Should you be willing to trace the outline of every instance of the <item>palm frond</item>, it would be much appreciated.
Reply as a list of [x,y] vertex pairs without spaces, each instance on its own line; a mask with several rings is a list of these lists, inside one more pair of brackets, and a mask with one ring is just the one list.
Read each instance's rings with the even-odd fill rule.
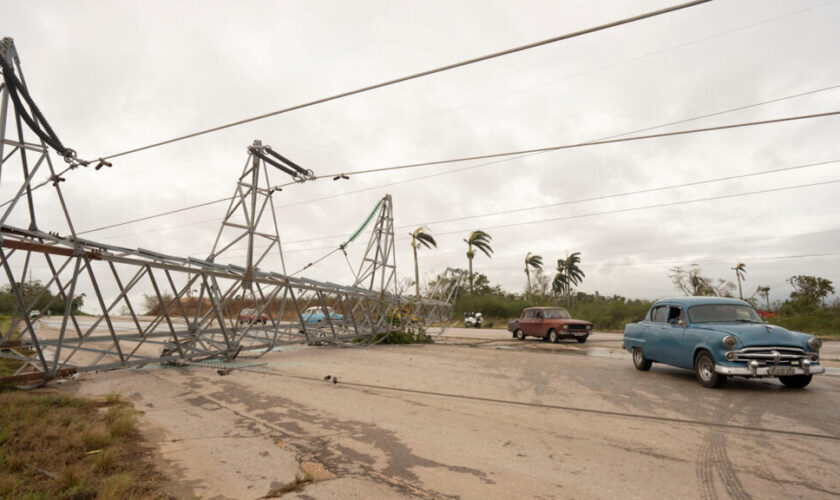
[[557,292],[560,293],[564,291],[567,285],[567,280],[564,274],[558,272],[556,273],[552,282],[552,289]]
[[479,250],[480,250],[488,257],[492,257],[493,249],[487,243],[483,242],[475,242],[474,241],[473,246]]
[[433,247],[437,247],[436,241],[432,235],[428,233],[424,232],[420,232],[415,234],[415,238],[419,243],[427,248]]
[[534,268],[541,269],[543,264],[542,256],[536,255],[531,255],[529,252],[526,257],[526,267],[530,266]]
[[474,245],[480,243],[489,244],[492,238],[489,234],[481,230],[471,231],[467,243]]

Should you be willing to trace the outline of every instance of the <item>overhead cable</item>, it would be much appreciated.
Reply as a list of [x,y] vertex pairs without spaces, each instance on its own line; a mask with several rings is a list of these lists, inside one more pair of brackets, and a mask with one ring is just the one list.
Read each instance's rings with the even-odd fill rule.
[[[835,179],[818,182],[752,191],[685,200],[618,209],[599,212],[595,212],[527,221],[518,221],[513,223],[485,226],[478,228],[484,230],[538,224],[549,222],[623,213],[702,202],[713,201],[776,192],[807,188],[840,183],[840,179]],[[436,232],[435,235],[444,235],[460,233],[465,230],[459,230],[444,232]]]
[[106,160],[150,149],[255,121],[358,94],[461,67],[523,51],[634,22],[710,2],[712,0],[694,0],[688,2],[630,17],[593,27],[500,51],[435,68],[326,97],[218,126],[181,136],[106,156]]
[[[751,172],[740,174],[649,188],[638,190],[614,193],[547,204],[529,206],[494,212],[487,212],[470,215],[430,221],[416,222],[395,226],[395,229],[403,229],[416,227],[420,225],[430,225],[503,215],[562,206],[565,206],[650,193],[714,183],[798,170],[831,164],[840,163],[840,158],[831,160]],[[299,240],[285,241],[284,245],[314,241],[320,241],[345,237],[342,235],[334,235]]]
[[[835,116],[840,115],[840,110],[821,113],[784,117],[780,118],[692,129],[655,134],[590,141],[570,144],[504,152],[441,160],[407,164],[371,169],[341,172],[347,175],[355,175],[407,169],[420,167],[455,163],[525,154],[545,152],[608,144],[627,142],[707,132],[802,120]],[[337,173],[318,176],[317,178],[334,177]]]
[[[606,215],[636,211],[680,205],[692,203],[719,200],[744,196],[826,185],[840,183],[840,179],[832,180],[793,186],[788,186],[755,191],[688,200],[682,200],[674,202],[613,210],[586,214],[582,214],[529,221],[520,221],[513,223],[480,227],[481,230],[495,229],[528,225],[587,217]],[[337,251],[339,249],[334,249],[312,263],[308,264],[295,272],[298,273],[324,260]],[[435,232],[436,236],[463,233],[464,229],[445,232]],[[408,240],[409,238],[401,237],[394,240]],[[292,253],[288,251],[285,253]]]
[[[774,260],[791,260],[807,258],[814,258],[835,257],[840,256],[840,253],[834,252],[828,252],[826,253],[798,254],[792,255],[760,256],[754,256],[740,257],[728,260],[708,260],[704,261],[698,260],[659,261],[641,262],[613,262],[605,261],[587,262],[587,267],[629,267],[652,266],[683,264],[687,263],[700,265],[723,264],[732,265],[733,261],[751,261]],[[483,270],[496,270],[496,271],[521,269],[521,266],[500,266],[498,267],[482,267]]]
[[[769,193],[809,188],[840,183],[840,179],[835,179],[805,184],[793,185],[736,193],[684,200],[617,209],[598,212],[594,212],[526,221],[519,221],[511,223],[483,226],[473,229],[489,230],[559,221],[618,214],[660,208],[676,206],[694,203],[722,200]],[[284,250],[284,253],[293,253],[329,249],[333,249],[334,245],[302,249]],[[467,228],[441,232],[436,230],[435,235],[439,236],[463,233]],[[399,241],[409,240],[409,237],[394,238]],[[395,229],[416,226],[414,225],[400,226]],[[332,237],[318,239],[328,239]]]
[[[483,158],[500,158],[504,161],[511,159],[507,157],[544,153],[569,148],[621,142],[615,139],[625,136],[668,126],[733,112],[838,88],[840,84],[798,93],[787,96],[684,119],[604,137],[592,141],[570,145],[555,146],[530,150],[497,153],[489,155],[457,158],[430,162],[391,166],[365,171],[349,172],[355,175],[367,173],[459,162]],[[225,197],[197,204],[111,224],[79,232],[76,234],[86,234],[144,221],[228,201],[234,197]],[[461,169],[433,174],[358,190],[315,198],[298,202],[275,206],[275,208],[281,208],[328,199],[403,183],[411,181],[445,175],[487,165],[487,164],[469,166]],[[716,128],[697,129],[693,131],[679,131],[675,134],[687,134],[721,129],[741,127],[815,117],[825,115],[809,115],[801,117],[783,118],[772,121],[752,122],[743,124],[727,125]],[[667,136],[669,134],[629,137],[625,141]],[[336,173],[315,177],[318,178],[335,177]]]

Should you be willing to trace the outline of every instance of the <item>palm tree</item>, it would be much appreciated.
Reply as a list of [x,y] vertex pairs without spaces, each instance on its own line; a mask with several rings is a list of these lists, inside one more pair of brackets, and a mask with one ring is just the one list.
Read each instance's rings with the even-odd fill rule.
[[558,260],[558,272],[556,273],[552,282],[552,290],[559,294],[565,294],[565,291],[568,280],[567,280],[565,275],[560,270]]
[[468,244],[468,250],[467,255],[469,263],[469,277],[470,291],[473,292],[473,271],[472,262],[475,255],[473,248],[474,247],[483,252],[488,258],[492,258],[493,251],[490,245],[492,237],[484,231],[476,230],[471,232],[467,239],[462,240]]
[[579,265],[581,261],[580,252],[575,252],[570,255],[567,253],[566,259],[558,259],[557,266],[557,273],[555,276],[553,284],[556,291],[565,291],[567,306],[570,306],[570,293],[572,286],[576,286],[580,284],[585,276],[585,273],[580,269]]
[[411,233],[409,233],[411,237],[411,245],[413,249],[415,273],[416,296],[420,298],[419,279],[419,270],[418,265],[417,250],[421,245],[427,248],[438,247],[435,240],[428,231],[428,228],[424,226],[420,226]]
[[746,268],[746,264],[742,263],[737,263],[737,265],[731,269],[735,271],[738,284],[739,292],[739,296],[742,301],[743,299],[742,286],[741,282],[745,280]]
[[532,267],[538,270],[542,268],[543,262],[542,257],[538,255],[533,255],[529,252],[525,258],[525,270],[527,281],[527,290],[529,294],[531,291],[530,273],[529,270]]
[[757,294],[761,296],[765,299],[766,305],[766,311],[770,311],[769,296],[770,287],[768,286],[763,286],[759,285],[757,288]]

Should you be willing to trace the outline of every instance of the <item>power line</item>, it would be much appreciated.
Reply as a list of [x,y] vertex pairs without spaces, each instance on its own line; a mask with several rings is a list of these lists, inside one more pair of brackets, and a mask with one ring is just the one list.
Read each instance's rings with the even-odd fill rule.
[[[479,227],[484,230],[514,227],[566,220],[616,214],[695,203],[721,200],[768,193],[807,188],[840,183],[840,179],[819,182],[752,191],[685,200],[618,209],[598,212],[594,212],[533,220]],[[435,232],[436,236],[462,233],[463,229],[443,232]],[[410,238],[402,237],[394,240],[407,240]],[[399,226],[403,228],[412,226]],[[316,250],[320,248],[307,250]]]
[[[756,256],[740,257],[736,259],[724,260],[694,260],[688,259],[673,261],[628,262],[627,263],[615,262],[586,262],[587,267],[636,267],[666,265],[685,264],[711,265],[718,264],[726,264],[731,265],[733,261],[739,260],[748,261],[785,260],[793,260],[807,258],[819,258],[840,256],[840,253],[834,252],[826,253],[800,254],[791,255],[769,256]],[[483,269],[490,270],[521,270],[521,266],[506,266],[502,267],[483,267]]]
[[[623,197],[707,184],[786,172],[838,163],[840,159],[831,160],[751,172],[678,184],[648,188],[639,190],[608,194],[592,197],[547,204],[524,207],[496,212],[490,212],[433,221],[419,222],[397,226],[396,229],[403,229],[413,227],[419,224],[428,225],[502,215],[526,211],[563,206]],[[315,237],[298,240],[284,241],[284,245],[314,241],[343,238],[347,235],[338,235]],[[218,221],[214,218],[184,224],[164,227],[142,232],[146,233],[180,228],[205,222]],[[138,233],[126,233],[118,236],[133,235]]]
[[[276,205],[275,208],[283,208],[378,189],[383,187],[455,173],[495,163],[517,159],[507,157],[516,156],[523,157],[571,148],[660,137],[758,125],[840,114],[836,112],[755,122],[728,125],[668,133],[619,139],[624,136],[682,123],[733,112],[835,89],[840,88],[840,83],[830,86],[811,90],[769,100],[653,126],[604,137],[591,141],[575,144],[493,154],[403,165],[398,165],[363,171],[348,172],[355,175],[366,173],[446,164],[486,158],[503,158],[498,162],[491,162],[438,173],[353,191],[311,199],[283,205]],[[226,197],[197,204],[124,221],[78,232],[79,235],[91,233],[144,221],[223,202],[230,201],[234,197]],[[315,177],[319,178],[334,177],[337,173]],[[214,218],[200,221],[196,223],[218,220]],[[289,183],[278,187],[284,187]]]
[[[524,155],[513,158],[505,158],[442,173],[421,176],[347,192],[281,205],[274,205],[276,209],[335,198],[336,197],[370,191],[391,186],[458,172],[470,169],[509,161],[528,156]],[[84,231],[79,232],[75,234],[84,234],[118,227],[165,216],[230,200],[234,197],[227,197],[190,206],[159,213]],[[182,224],[162,227],[140,232],[145,233],[180,228],[210,222],[219,222],[218,216]],[[139,234],[136,232],[111,236],[115,238],[131,234]]]
[[657,10],[597,26],[496,52],[394,79],[300,104],[196,132],[107,156],[105,159],[110,159],[172,143],[240,125],[304,108],[381,88],[461,67],[496,58],[546,45],[653,17],[709,2],[710,0],[694,0],[689,2]]
[[[836,163],[840,162],[840,158],[827,161],[792,166],[709,179],[678,184],[610,194],[555,203],[531,206],[501,211],[476,214],[433,221],[418,222],[396,226],[395,229],[402,229],[414,227],[418,225],[429,225],[501,215],[506,215],[519,212],[570,205],[636,195],[713,183],[797,170]],[[284,242],[284,245],[314,241],[318,241],[337,238],[342,238],[346,235],[332,235]]]
[[[428,225],[500,215],[506,215],[526,211],[570,205],[649,193],[718,182],[752,177],[831,164],[840,162],[840,158],[828,161],[767,170],[698,181],[626,192],[599,196],[555,203],[532,206],[509,210],[465,216],[426,222],[422,224]],[[396,230],[413,227],[417,224],[407,224],[402,226],[397,226]]]
[[[500,94],[493,97],[472,102],[451,108],[390,127],[383,128],[373,131],[354,135],[309,148],[305,148],[304,151],[318,149],[342,142],[352,138],[374,135],[384,131],[425,120],[432,116],[437,116],[504,98],[514,94],[521,93],[545,86],[553,85],[557,83],[606,70],[631,62],[639,61],[647,58],[687,47],[711,40],[743,31],[829,5],[837,2],[839,0],[831,0],[823,3],[788,12],[780,15],[764,19],[733,29],[720,32],[647,53],[642,54],[596,67],[539,83],[539,84]],[[813,92],[807,92],[793,97],[809,94]],[[738,108],[746,109],[754,105]],[[664,125],[646,129],[650,130]],[[714,116],[714,113],[703,117]]]
[[[338,172],[317,176],[318,179],[340,175],[355,175],[398,170],[428,166],[495,158],[517,155],[546,152],[592,146],[676,136],[739,128],[819,118],[840,115],[840,111],[832,111],[828,112],[793,116],[764,120],[669,132],[629,137],[590,141],[571,144],[480,155],[408,164],[365,170]],[[288,183],[278,186],[282,187],[293,184]]]
[[[484,230],[536,224],[596,216],[608,215],[675,206],[693,203],[712,201],[783,191],[807,188],[840,183],[840,179],[836,179],[812,183],[789,186],[785,186],[760,190],[685,200],[618,209],[613,210],[542,219],[489,226],[483,226],[479,228]],[[437,235],[444,235],[460,233],[464,229],[452,231],[434,233]]]
[[[483,230],[499,229],[567,220],[617,214],[696,203],[726,199],[799,189],[815,187],[840,183],[840,179],[804,184],[787,186],[737,193],[685,200],[603,211],[540,219],[528,221],[519,221],[512,223],[478,227]],[[331,245],[313,248],[292,250],[284,250],[284,253],[294,253],[327,249],[334,249],[336,245]],[[448,235],[462,233],[463,229],[443,232],[435,232],[436,236]],[[398,241],[408,240],[408,237],[394,238]],[[399,228],[412,227],[412,226],[399,226]]]

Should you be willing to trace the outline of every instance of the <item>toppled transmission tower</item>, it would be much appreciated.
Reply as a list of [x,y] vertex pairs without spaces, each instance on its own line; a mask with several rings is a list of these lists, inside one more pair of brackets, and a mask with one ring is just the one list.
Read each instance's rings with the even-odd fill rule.
[[354,286],[361,286],[370,289],[378,289],[384,292],[390,291],[397,295],[396,260],[394,242],[394,233],[392,199],[390,195],[386,195],[376,206],[370,216],[378,212],[378,216],[355,280]]
[[[265,353],[279,346],[294,343],[337,344],[381,341],[397,326],[394,316],[409,310],[413,322],[446,326],[451,317],[455,291],[461,280],[451,281],[429,298],[407,298],[397,294],[391,198],[387,196],[378,202],[372,234],[353,287],[311,280],[286,274],[273,198],[278,190],[269,183],[270,166],[301,183],[315,176],[256,140],[248,149],[248,157],[210,254],[203,258],[177,256],[146,249],[117,246],[78,237],[61,190],[74,169],[110,167],[106,160],[84,161],[61,142],[29,95],[12,39],[0,41],[3,82],[0,89],[0,289],[13,299],[11,324],[0,332],[0,362],[13,368],[13,375],[0,378],[0,383],[42,383],[75,372],[116,369],[156,362],[187,364],[211,359],[232,360],[244,351]],[[374,213],[339,249],[343,251],[371,219]],[[31,282],[32,269],[47,277],[44,282]],[[49,150],[57,151],[64,163],[54,164]],[[90,316],[78,314],[83,296]],[[46,221],[51,231],[43,231],[37,221]],[[267,266],[279,264],[281,272],[268,271]],[[48,310],[55,312],[55,317],[43,317]]]

